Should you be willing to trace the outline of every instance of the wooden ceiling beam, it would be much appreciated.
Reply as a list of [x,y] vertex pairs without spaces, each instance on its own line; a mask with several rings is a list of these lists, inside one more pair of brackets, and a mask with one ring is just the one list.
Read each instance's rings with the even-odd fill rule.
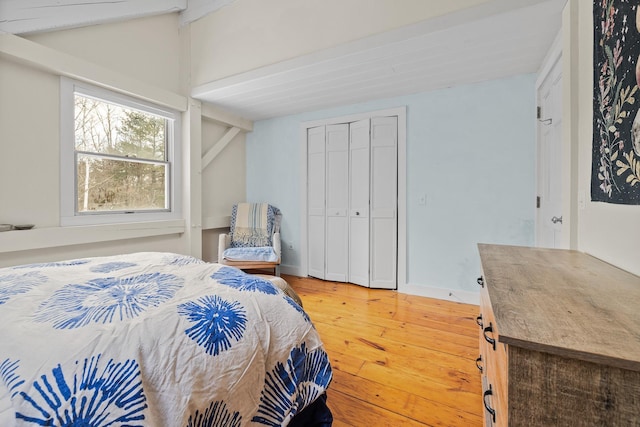
[[188,0],[46,0],[3,0],[0,4],[0,31],[13,34],[23,34],[62,29],[78,27],[146,16],[183,11],[187,8]]

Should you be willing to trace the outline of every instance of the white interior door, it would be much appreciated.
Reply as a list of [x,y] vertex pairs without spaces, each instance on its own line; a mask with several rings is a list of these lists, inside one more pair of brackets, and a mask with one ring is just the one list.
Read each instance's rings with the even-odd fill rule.
[[307,209],[308,215],[308,275],[321,279],[325,279],[325,155],[325,126],[307,129],[307,196],[308,204]]
[[369,262],[370,258],[369,241],[369,205],[370,193],[369,189],[370,179],[370,120],[366,119],[349,124],[350,133],[349,156],[350,173],[349,188],[349,277],[348,282],[369,287]]
[[560,58],[554,64],[538,89],[538,104],[539,108],[538,129],[538,162],[537,171],[538,205],[536,220],[536,244],[541,247],[560,248],[562,244],[562,183],[561,179],[562,149],[562,71]]
[[325,280],[346,282],[348,275],[348,236],[349,180],[349,124],[326,125],[326,236],[325,259]]
[[397,161],[397,117],[378,117],[371,119],[371,169],[370,232],[371,264],[370,275],[370,287],[375,288],[395,289],[397,285]]

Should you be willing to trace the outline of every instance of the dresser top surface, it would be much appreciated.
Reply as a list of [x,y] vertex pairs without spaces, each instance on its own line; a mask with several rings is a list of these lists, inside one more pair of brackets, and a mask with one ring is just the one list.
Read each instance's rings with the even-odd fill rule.
[[490,298],[500,342],[520,347],[632,370],[640,371],[640,277],[627,272],[589,255],[576,251],[511,246],[478,244],[486,289]]

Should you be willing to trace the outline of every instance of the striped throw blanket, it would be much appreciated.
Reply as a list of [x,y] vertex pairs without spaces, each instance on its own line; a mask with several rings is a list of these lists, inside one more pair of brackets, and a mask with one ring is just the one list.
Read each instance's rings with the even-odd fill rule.
[[280,211],[267,203],[239,203],[233,207],[231,222],[231,247],[245,247],[268,246],[272,245],[271,237],[274,232],[279,231],[279,225]]

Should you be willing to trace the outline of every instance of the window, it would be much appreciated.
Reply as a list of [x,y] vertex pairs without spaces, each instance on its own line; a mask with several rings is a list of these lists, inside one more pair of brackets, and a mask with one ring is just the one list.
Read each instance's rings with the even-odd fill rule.
[[179,204],[177,178],[179,174],[179,162],[177,158],[179,113],[146,102],[64,78],[61,85],[61,119],[61,182],[62,188],[61,225],[72,225],[170,219],[176,218]]

